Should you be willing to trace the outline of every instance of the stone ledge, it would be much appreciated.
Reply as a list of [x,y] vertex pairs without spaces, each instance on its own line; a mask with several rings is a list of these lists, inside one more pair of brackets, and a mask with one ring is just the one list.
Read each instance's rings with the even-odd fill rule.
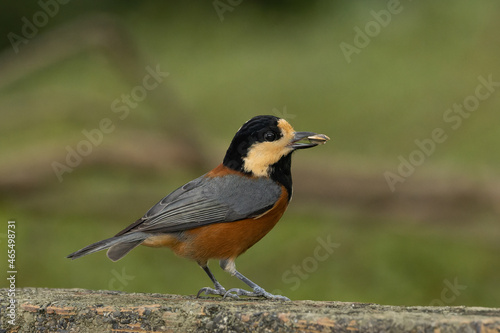
[[15,326],[10,325],[7,308],[9,302],[7,289],[0,289],[0,332],[184,332],[206,331],[225,332],[356,332],[360,331],[383,332],[473,332],[500,333],[500,308],[464,307],[405,307],[358,303],[315,301],[298,301],[284,302],[253,299],[230,300],[218,298],[196,298],[191,296],[133,293],[71,289],[23,288],[17,290],[17,302]]

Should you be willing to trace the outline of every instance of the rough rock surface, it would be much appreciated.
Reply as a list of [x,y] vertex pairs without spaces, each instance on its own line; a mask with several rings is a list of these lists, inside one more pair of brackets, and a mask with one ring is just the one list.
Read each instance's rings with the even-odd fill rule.
[[300,301],[283,302],[254,299],[231,300],[218,298],[196,298],[191,296],[133,293],[71,289],[24,288],[17,290],[17,303],[15,325],[10,325],[7,308],[9,304],[8,289],[0,289],[0,332],[195,332],[211,331],[218,332],[377,332],[385,331],[400,332],[500,332],[500,308],[462,307],[402,307],[371,304],[336,302]]

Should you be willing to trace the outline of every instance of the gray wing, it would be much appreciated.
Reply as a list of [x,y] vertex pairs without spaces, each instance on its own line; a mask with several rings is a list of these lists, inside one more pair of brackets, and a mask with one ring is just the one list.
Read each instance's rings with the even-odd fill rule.
[[164,198],[150,209],[142,218],[122,231],[117,236],[130,231],[157,232],[167,233],[186,230],[213,223],[237,221],[242,219],[256,217],[271,208],[279,198],[282,190],[280,185],[267,178],[250,178],[233,175],[213,178],[202,176],[182,186]]

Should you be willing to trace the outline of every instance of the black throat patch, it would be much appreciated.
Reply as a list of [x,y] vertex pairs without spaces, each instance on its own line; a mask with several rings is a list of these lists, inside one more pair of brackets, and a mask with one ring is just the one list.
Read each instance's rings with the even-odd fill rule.
[[291,163],[291,159],[292,153],[284,156],[276,163],[270,166],[270,178],[276,182],[284,186],[288,193],[288,200],[290,200],[292,195],[292,186]]

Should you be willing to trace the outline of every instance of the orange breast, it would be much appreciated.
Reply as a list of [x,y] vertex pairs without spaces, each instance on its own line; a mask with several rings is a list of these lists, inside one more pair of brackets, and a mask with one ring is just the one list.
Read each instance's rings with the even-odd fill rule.
[[257,218],[231,222],[213,224],[190,230],[185,233],[189,239],[186,243],[186,246],[176,254],[193,259],[199,262],[205,262],[209,259],[216,259],[235,258],[243,253],[257,242],[269,232],[280,219],[287,207],[288,203],[288,196],[285,189],[282,187],[282,194],[276,204],[268,211]]
[[224,176],[230,174],[232,174],[240,176],[245,176],[240,172],[229,168],[225,166],[221,163],[216,167],[206,174],[207,177],[212,177],[210,178]]

